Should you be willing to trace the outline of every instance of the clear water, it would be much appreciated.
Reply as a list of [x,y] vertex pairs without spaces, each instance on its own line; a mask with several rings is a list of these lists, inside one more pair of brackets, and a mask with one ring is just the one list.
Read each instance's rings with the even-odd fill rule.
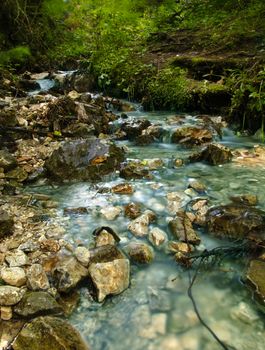
[[40,93],[41,92],[45,92],[49,91],[53,86],[54,88],[55,81],[47,78],[48,79],[39,79],[35,81],[39,84],[40,88],[30,92],[29,93],[30,96],[36,95]]
[[[189,280],[188,273],[175,263],[172,256],[165,253],[164,249],[157,249],[154,262],[148,266],[132,266],[130,288],[120,295],[106,300],[102,305],[92,301],[85,287],[81,291],[81,302],[69,321],[78,328],[93,350],[161,350],[213,350],[222,348],[202,326],[194,313],[191,302],[187,295]],[[100,194],[95,186],[88,183],[69,184],[57,187],[42,186],[33,190],[48,193],[59,202],[59,215],[63,215],[63,208],[86,206],[89,210],[89,214],[64,219],[67,230],[66,238],[76,245],[81,241],[88,245],[92,242],[92,233],[95,228],[104,225],[110,226],[117,231],[122,239],[121,246],[133,238],[127,229],[128,219],[122,215],[114,221],[107,221],[100,215],[100,209],[110,205],[123,205],[132,201],[141,203],[144,208],[151,209],[157,213],[158,221],[153,225],[167,231],[167,219],[170,215],[167,210],[166,193],[186,190],[190,179],[198,179],[207,186],[207,194],[211,205],[227,203],[230,195],[245,193],[257,194],[259,199],[259,207],[265,209],[265,186],[265,174],[262,168],[243,167],[233,163],[213,167],[200,163],[191,164],[178,168],[172,167],[172,160],[176,158],[186,158],[191,151],[169,143],[165,142],[144,147],[136,147],[128,142],[120,142],[129,147],[128,158],[135,159],[158,158],[163,159],[165,166],[153,172],[153,180],[131,180],[136,191],[131,195]],[[251,292],[247,290],[240,280],[242,273],[246,267],[246,261],[226,262],[210,271],[200,273],[193,290],[197,304],[203,318],[219,337],[233,348],[239,350],[264,350],[265,338],[264,317],[252,298]],[[233,148],[254,146],[252,138],[236,138],[228,128],[224,134],[222,143]],[[173,113],[144,113],[139,110],[130,114],[130,116],[144,117],[160,123],[170,131],[172,127],[166,121]],[[211,248],[228,243],[210,237],[200,229],[202,243],[199,249]],[[109,187],[124,181],[114,175],[98,185],[100,187]],[[193,116],[187,116],[186,124],[195,123]],[[242,306],[248,309],[246,318],[239,310]]]

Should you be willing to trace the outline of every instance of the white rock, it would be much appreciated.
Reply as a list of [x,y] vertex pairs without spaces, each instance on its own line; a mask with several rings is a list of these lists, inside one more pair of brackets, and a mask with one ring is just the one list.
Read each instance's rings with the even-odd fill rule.
[[22,298],[25,292],[25,290],[12,286],[0,286],[0,305],[3,306],[9,306],[17,304]]
[[111,207],[107,207],[100,210],[101,213],[106,219],[111,221],[116,219],[120,214],[122,211],[123,210],[119,207],[109,206]]
[[154,220],[155,216],[155,215],[152,211],[148,210],[146,210],[142,215],[138,217],[134,220],[130,222],[128,226],[128,230],[132,232],[136,237],[142,237],[148,234],[148,227],[150,223]]
[[90,259],[90,253],[88,249],[84,247],[80,246],[75,249],[74,254],[76,258],[82,265],[87,266],[88,266]]
[[118,259],[110,262],[100,263],[94,263],[89,266],[89,273],[92,280],[97,290],[97,298],[99,302],[103,301],[107,295],[115,295],[119,294],[128,288],[129,284],[130,270],[130,264],[128,259]]
[[26,275],[24,270],[22,269],[24,268],[16,267],[11,267],[7,268],[3,268],[1,271],[1,277],[6,284],[13,286],[19,287],[25,284],[26,282]]
[[12,267],[18,267],[26,265],[28,263],[28,259],[26,254],[21,250],[15,250],[17,251],[8,252],[5,257],[5,259],[11,268]]
[[148,238],[151,243],[155,246],[157,246],[157,247],[163,244],[167,239],[167,233],[162,230],[158,228],[153,228],[150,232]]

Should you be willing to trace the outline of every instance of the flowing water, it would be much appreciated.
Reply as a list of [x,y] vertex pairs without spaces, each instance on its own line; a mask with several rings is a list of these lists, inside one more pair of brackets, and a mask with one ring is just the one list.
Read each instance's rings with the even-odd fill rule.
[[[131,266],[131,283],[129,289],[120,295],[110,298],[101,304],[92,301],[86,288],[81,289],[81,302],[69,320],[78,329],[94,350],[163,350],[210,350],[221,349],[220,346],[199,322],[193,310],[192,304],[187,295],[189,280],[188,273],[175,263],[172,256],[167,254],[164,248],[156,249],[154,262],[147,266]],[[99,213],[100,209],[110,205],[123,205],[133,201],[140,203],[146,208],[155,211],[159,220],[153,225],[168,232],[167,225],[169,214],[167,210],[166,196],[167,192],[185,191],[190,180],[195,178],[207,185],[207,194],[211,205],[228,203],[230,194],[250,193],[258,195],[260,208],[265,209],[265,186],[265,174],[262,168],[248,168],[231,163],[219,166],[211,166],[201,163],[196,163],[177,168],[173,166],[173,159],[187,157],[192,151],[170,143],[167,135],[162,142],[143,147],[138,147],[127,141],[119,142],[129,148],[127,156],[130,159],[146,159],[159,158],[163,160],[165,165],[160,169],[152,172],[154,176],[151,180],[131,180],[136,191],[131,195],[122,195],[106,193],[99,193],[98,188],[88,183],[79,183],[53,187],[35,187],[34,191],[49,193],[59,204],[59,215],[63,215],[63,207],[88,207],[89,214],[65,218],[66,236],[75,246],[82,242],[88,245],[92,242],[92,231],[99,226],[110,226],[118,232],[121,238],[121,246],[133,239],[127,228],[129,220],[122,215],[114,221],[107,221]],[[246,263],[243,259],[237,262],[227,261],[219,266],[200,273],[193,289],[194,296],[202,317],[220,338],[233,348],[240,350],[265,350],[265,318],[255,303],[250,292],[241,281],[241,277],[246,267]],[[139,110],[127,114],[131,117],[146,118],[153,122],[160,123],[169,131],[173,128],[166,121],[168,117],[172,117],[173,113],[145,113]],[[249,138],[236,138],[228,128],[224,133],[222,143],[233,148],[254,146],[253,140]],[[199,250],[208,249],[229,243],[208,236],[204,231],[199,230],[202,241]],[[97,185],[110,187],[124,181],[116,174]],[[196,124],[196,118],[186,115],[185,124]]]

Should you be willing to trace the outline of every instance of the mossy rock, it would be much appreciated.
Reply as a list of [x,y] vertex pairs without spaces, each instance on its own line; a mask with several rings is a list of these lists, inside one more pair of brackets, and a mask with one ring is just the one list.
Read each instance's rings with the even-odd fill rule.
[[45,316],[47,317],[40,317],[35,319],[24,327],[19,334],[12,345],[12,348],[15,350],[61,350],[89,350],[89,347],[85,343],[77,331],[67,322],[59,318],[51,317]]

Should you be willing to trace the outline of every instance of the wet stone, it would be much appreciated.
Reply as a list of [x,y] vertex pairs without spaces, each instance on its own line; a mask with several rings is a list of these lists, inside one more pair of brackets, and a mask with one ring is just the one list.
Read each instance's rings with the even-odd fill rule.
[[146,210],[143,214],[135,219],[128,224],[128,230],[134,235],[137,237],[142,237],[148,234],[149,226],[150,223],[155,220],[155,215],[152,211],[148,210]]
[[0,286],[0,305],[3,306],[11,306],[17,304],[22,298],[25,292],[25,290],[17,287],[11,286]]
[[74,254],[76,258],[82,265],[87,266],[88,266],[90,259],[90,254],[89,250],[85,247],[80,246],[75,249]]
[[205,144],[203,143],[211,142],[213,138],[213,134],[210,130],[197,127],[188,126],[184,126],[184,127],[179,128],[174,131],[173,132],[171,139],[172,143],[178,143],[190,145],[196,145]]
[[49,293],[41,291],[36,292],[29,292],[25,293],[21,301],[15,306],[14,311],[18,316],[25,318],[33,318],[37,316],[46,315],[57,315],[62,313],[62,309],[56,301]]
[[161,290],[155,290],[151,288],[150,289],[148,293],[150,310],[151,309],[154,312],[163,312],[170,311],[172,307],[171,303],[170,294],[169,292]]
[[114,245],[104,245],[102,246],[94,248],[96,249],[92,249],[88,252],[90,252],[90,262],[92,263],[96,263],[107,262],[118,259],[123,259],[125,258],[123,253]]
[[39,349],[40,345],[42,350],[65,350],[69,349],[82,350],[89,350],[89,348],[82,339],[78,332],[67,322],[59,318],[47,316],[35,318],[32,322],[27,324],[21,331],[15,340],[12,346],[14,350],[34,350]]
[[257,300],[264,308],[265,304],[265,261],[259,260],[252,260],[249,266],[246,274],[246,278],[247,282],[254,291]]
[[151,263],[154,259],[154,253],[152,248],[148,245],[144,243],[136,242],[130,242],[129,244],[124,247],[125,252],[126,252],[132,261],[136,263],[145,264]]
[[30,266],[27,271],[27,275],[28,283],[27,281],[28,287],[29,289],[34,290],[45,290],[49,289],[50,285],[48,279],[48,278],[41,264],[34,264]]
[[124,208],[125,216],[129,217],[131,219],[135,219],[139,216],[141,215],[141,205],[136,203],[130,202],[132,203],[127,204]]
[[149,234],[148,237],[149,241],[155,246],[158,247],[164,243],[167,239],[167,233],[162,230],[158,228],[155,228],[151,229]]
[[236,196],[231,196],[230,198],[232,202],[240,204],[253,206],[257,205],[258,201],[258,199],[256,195],[250,194],[244,194]]
[[89,274],[96,289],[97,299],[100,303],[104,300],[107,295],[116,295],[121,293],[128,288],[129,284],[130,276],[130,265],[129,260],[125,259],[119,259],[108,262],[98,263],[94,263],[89,266]]
[[26,254],[21,250],[17,250],[15,251],[11,251],[6,254],[5,259],[7,263],[8,263],[10,267],[18,267],[27,265],[28,261],[28,258]]
[[200,244],[201,239],[200,238],[194,230],[192,226],[192,223],[184,211],[179,211],[176,216],[177,217],[169,222],[169,227],[174,237],[175,237],[181,241],[184,242],[196,245]]
[[117,207],[111,206],[110,207],[106,207],[101,209],[100,211],[102,215],[103,215],[106,220],[112,221],[116,219],[120,214],[122,211],[121,207]]
[[218,165],[230,162],[232,159],[232,153],[230,149],[220,144],[211,144],[207,146],[200,152],[194,154],[189,158],[191,162],[205,161],[211,165]]

